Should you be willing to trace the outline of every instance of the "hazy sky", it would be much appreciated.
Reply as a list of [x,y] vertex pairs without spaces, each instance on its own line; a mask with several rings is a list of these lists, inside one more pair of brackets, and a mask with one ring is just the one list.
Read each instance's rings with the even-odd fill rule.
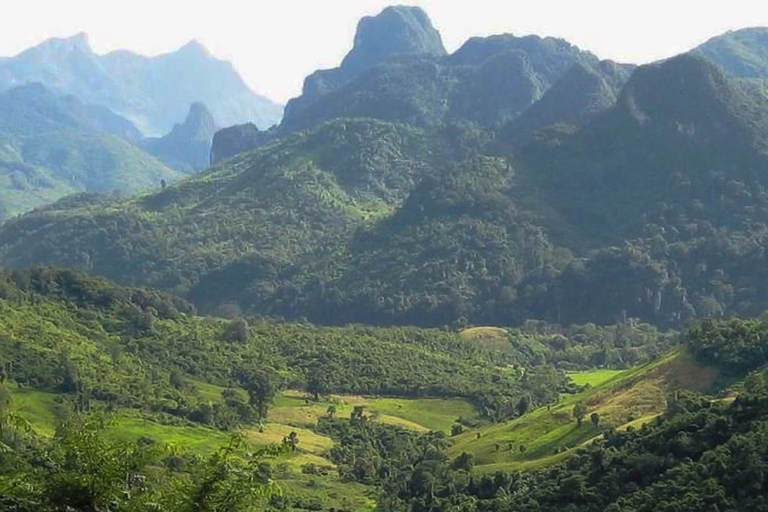
[[[361,16],[377,13],[390,2],[375,0],[215,0],[24,0],[12,3],[7,0],[0,23],[0,55],[12,55],[51,36],[67,36],[81,31],[89,34],[92,47],[100,54],[119,47],[150,55],[171,51],[194,37],[207,46],[215,56],[231,60],[255,90],[281,102],[298,94],[304,77],[315,69],[336,66],[351,46],[356,24]],[[643,63],[680,53],[722,32],[749,26],[768,26],[768,0],[651,0],[626,2],[621,0],[474,0],[468,1],[414,0],[406,3],[423,6],[440,32],[449,51],[453,51],[471,36],[508,32],[518,35],[534,33],[561,37],[604,58],[628,62]]]

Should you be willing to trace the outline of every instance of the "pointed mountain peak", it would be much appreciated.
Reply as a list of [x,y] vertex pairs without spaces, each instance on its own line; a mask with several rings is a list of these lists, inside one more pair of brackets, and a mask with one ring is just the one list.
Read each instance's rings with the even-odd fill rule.
[[[661,62],[637,68],[622,92],[619,103],[624,106],[635,119],[642,124],[650,120],[673,119],[678,121],[699,119],[709,116],[717,105],[721,106],[735,95],[733,88],[721,67],[702,57],[691,54],[684,54]],[[708,104],[707,108],[701,107]]]
[[420,7],[393,6],[385,8],[379,15],[362,18],[358,25],[353,48],[343,61],[342,67],[350,71],[358,72],[373,66],[393,55],[401,54],[422,55],[442,55],[446,53],[440,34],[433,26],[427,14]]
[[193,39],[180,48],[179,52],[182,53],[199,55],[204,56],[210,56],[210,52],[208,50],[198,39]]
[[37,48],[48,49],[52,49],[58,51],[79,51],[88,53],[92,52],[88,36],[85,32],[81,32],[68,37],[55,37],[47,40],[40,44]]
[[216,123],[212,115],[206,105],[201,102],[196,102],[191,104],[188,114],[183,123],[176,125],[169,136],[174,137],[182,137],[188,139],[204,140],[210,142],[216,130]]
[[206,105],[202,102],[195,102],[191,104],[186,120],[185,120],[184,124],[193,124],[197,125],[204,124],[209,124],[213,125],[214,123],[213,117]]

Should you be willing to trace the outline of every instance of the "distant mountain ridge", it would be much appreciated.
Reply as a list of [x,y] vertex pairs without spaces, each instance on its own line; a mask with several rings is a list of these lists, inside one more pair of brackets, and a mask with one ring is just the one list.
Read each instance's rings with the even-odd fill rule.
[[181,173],[168,167],[136,146],[142,135],[131,123],[103,107],[84,104],[72,96],[64,97],[55,94],[40,84],[30,84],[17,87],[0,94],[0,219],[50,203],[66,195],[78,192],[113,192],[130,193],[161,184],[161,180],[172,181],[181,177]]
[[[515,119],[536,102],[574,65],[599,66],[598,58],[560,39],[534,36],[517,37],[510,34],[471,39],[452,55],[447,54],[439,34],[424,11],[416,7],[387,7],[378,15],[364,18],[358,25],[354,45],[338,68],[317,71],[306,78],[302,95],[289,101],[281,125],[270,131],[247,129],[253,135],[233,141],[234,132],[228,132],[214,141],[211,161],[215,163],[237,151],[253,150],[274,139],[333,119],[363,117],[433,128],[449,124],[473,123],[484,129],[495,129]],[[611,87],[620,87],[628,73],[614,73]]]
[[[326,120],[344,117],[371,117],[389,121],[401,121],[422,126],[434,125],[454,121],[468,121],[484,126],[497,126],[514,118],[540,98],[546,90],[576,63],[593,64],[599,61],[596,57],[562,40],[535,36],[517,37],[509,34],[471,39],[452,55],[447,55],[438,32],[433,28],[428,16],[419,8],[389,7],[376,16],[363,19],[358,26],[354,47],[336,69],[317,72],[306,79],[303,95],[289,102],[280,129],[286,131],[304,128]],[[384,38],[385,33],[395,34]]]
[[286,117],[293,117],[326,94],[342,87],[371,68],[394,57],[411,56],[441,56],[446,54],[440,34],[436,31],[426,13],[418,7],[395,6],[386,8],[378,16],[369,16],[361,19],[358,25],[352,50],[347,54],[338,68],[317,71],[305,79],[302,95],[288,102],[286,106]]
[[281,120],[282,107],[251,91],[230,63],[213,57],[199,42],[193,41],[176,51],[153,57],[147,57],[123,50],[97,56],[91,48],[86,35],[81,33],[69,38],[54,38],[12,57],[0,60],[0,91],[28,83],[39,82],[57,94],[72,95],[86,103],[104,106],[130,120],[146,135],[163,135],[170,131],[175,123],[184,118],[190,105],[196,102],[205,102],[215,118],[224,126],[251,121],[265,129]]

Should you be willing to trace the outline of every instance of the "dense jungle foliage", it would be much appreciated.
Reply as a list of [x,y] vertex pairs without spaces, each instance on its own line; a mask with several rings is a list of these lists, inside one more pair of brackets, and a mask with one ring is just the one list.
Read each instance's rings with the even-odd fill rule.
[[[186,420],[228,429],[266,417],[265,411],[276,391],[287,388],[305,390],[316,396],[335,393],[416,397],[459,397],[471,400],[490,421],[517,415],[517,403],[525,395],[533,406],[549,403],[561,392],[574,391],[563,370],[601,365],[619,368],[647,361],[678,342],[675,333],[660,333],[646,325],[600,329],[593,326],[563,330],[532,324],[525,330],[508,332],[490,342],[463,337],[458,332],[442,329],[347,327],[319,327],[308,324],[286,324],[239,317],[232,320],[196,317],[192,305],[174,297],[146,290],[118,287],[102,279],[71,271],[40,268],[27,271],[12,271],[0,273],[0,377],[21,386],[62,394],[73,410],[133,408],[169,421]],[[208,391],[209,384],[219,387],[219,396]]]

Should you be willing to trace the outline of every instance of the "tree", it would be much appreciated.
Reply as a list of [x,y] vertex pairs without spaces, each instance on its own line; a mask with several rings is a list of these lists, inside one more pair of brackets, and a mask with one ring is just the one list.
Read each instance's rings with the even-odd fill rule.
[[313,367],[307,375],[307,392],[312,394],[314,400],[319,402],[320,395],[327,392],[327,381],[325,373],[320,367]]
[[362,421],[366,419],[364,412],[365,406],[359,405],[353,406],[353,410],[349,418],[353,421]]
[[77,366],[75,362],[71,360],[67,354],[62,354],[60,362],[62,377],[62,381],[58,389],[64,393],[77,393],[82,387]]
[[453,469],[468,471],[467,472],[471,471],[474,466],[474,456],[470,453],[462,452],[460,456],[455,459],[451,465]]
[[600,422],[600,416],[598,412],[593,412],[590,416],[590,420],[593,425],[597,428],[599,428]]
[[520,399],[516,407],[517,412],[519,416],[523,416],[529,411],[531,403],[531,398],[527,395],[523,395]]
[[299,439],[298,434],[293,430],[289,435],[284,437],[282,441],[283,445],[290,447],[291,450],[294,451],[296,450],[299,443]]
[[243,317],[237,317],[230,321],[228,328],[228,337],[231,341],[239,343],[248,343],[250,340],[250,332],[248,323]]
[[580,426],[581,428],[583,420],[587,413],[587,408],[584,403],[578,402],[573,408],[572,415],[577,420],[579,428]]
[[269,403],[272,401],[277,390],[272,378],[266,371],[260,370],[252,373],[245,373],[241,379],[241,383],[248,393],[250,405],[254,408],[259,419],[264,420],[267,416]]

